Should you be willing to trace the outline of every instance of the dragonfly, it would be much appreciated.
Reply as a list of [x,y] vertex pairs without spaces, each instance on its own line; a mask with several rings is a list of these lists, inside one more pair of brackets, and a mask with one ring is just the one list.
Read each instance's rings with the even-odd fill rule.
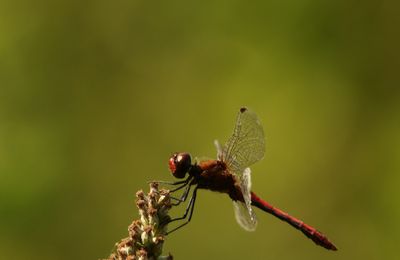
[[239,225],[246,231],[254,231],[257,225],[257,221],[253,206],[276,217],[302,232],[307,237],[313,241],[314,243],[327,249],[336,251],[337,247],[323,234],[315,228],[277,208],[262,199],[251,190],[251,171],[249,167],[263,158],[265,153],[265,141],[263,128],[256,114],[247,108],[242,106],[238,113],[233,133],[224,146],[220,145],[216,139],[215,143],[217,150],[217,159],[209,160],[204,160],[192,163],[191,154],[184,152],[174,153],[169,160],[169,168],[173,176],[182,180],[166,184],[176,185],[174,189],[169,191],[174,192],[184,189],[182,195],[178,198],[174,198],[176,201],[175,205],[185,202],[189,196],[191,188],[194,187],[184,213],[182,217],[171,219],[168,223],[179,220],[186,220],[185,222],[167,233],[171,233],[189,223],[192,217],[198,189],[204,189],[227,194],[232,200],[236,219]]

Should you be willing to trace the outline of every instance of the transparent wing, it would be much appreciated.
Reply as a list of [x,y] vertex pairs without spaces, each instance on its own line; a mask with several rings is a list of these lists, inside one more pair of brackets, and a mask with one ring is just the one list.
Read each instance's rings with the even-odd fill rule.
[[221,159],[223,152],[223,150],[218,140],[214,140],[214,144],[217,150],[217,158],[220,159]]
[[251,187],[251,173],[250,168],[246,168],[243,173],[240,177],[242,194],[243,194],[244,202],[238,201],[233,201],[234,210],[236,219],[240,226],[247,231],[255,231],[257,224],[257,220],[254,212],[251,206],[251,193],[250,195]]
[[256,114],[245,108],[241,108],[238,114],[233,134],[224,146],[221,156],[219,159],[224,161],[232,172],[238,175],[241,175],[247,167],[262,159],[264,157],[265,149],[265,141],[263,128]]

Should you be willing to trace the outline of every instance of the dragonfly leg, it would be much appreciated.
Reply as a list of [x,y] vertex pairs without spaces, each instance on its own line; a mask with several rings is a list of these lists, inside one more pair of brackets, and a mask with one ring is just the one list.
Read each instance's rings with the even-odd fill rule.
[[170,193],[176,192],[177,191],[183,188],[188,185],[189,181],[187,180],[184,184],[175,188],[171,190],[170,189]]
[[180,220],[185,219],[188,215],[189,213],[189,216],[186,222],[185,222],[171,230],[172,231],[167,232],[167,235],[175,231],[188,224],[191,220],[193,214],[194,208],[197,192],[198,187],[196,187],[193,192],[192,196],[183,216],[181,217],[170,220],[169,223]]
[[180,203],[185,202],[190,191],[190,189],[192,185],[189,183],[186,187],[183,193],[180,198],[170,197],[178,202],[174,203],[172,203],[172,206],[178,206]]
[[[174,186],[181,185],[171,190],[168,191],[171,193],[172,193],[181,189],[188,185],[188,184],[192,178],[192,176],[189,176],[188,178],[182,181],[173,182],[161,181],[152,181],[148,183],[154,183],[170,185]],[[171,198],[179,201],[181,199],[179,199],[172,197]]]
[[179,185],[183,183],[187,182],[187,180],[183,180],[183,181],[170,182],[166,181],[148,181],[148,183],[156,183],[161,184],[170,185],[174,186]]

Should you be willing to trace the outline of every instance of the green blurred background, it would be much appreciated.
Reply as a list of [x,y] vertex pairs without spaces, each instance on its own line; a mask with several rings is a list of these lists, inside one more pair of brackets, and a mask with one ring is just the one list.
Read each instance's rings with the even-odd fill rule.
[[[95,259],[108,256],[115,242],[127,235],[127,227],[137,214],[134,204],[135,192],[140,189],[148,190],[147,180],[172,180],[167,167],[168,157],[174,151],[188,151],[197,156],[215,157],[214,138],[224,141],[231,133],[238,108],[244,104],[257,113],[263,123],[267,139],[267,156],[253,167],[253,188],[260,196],[326,233],[339,248],[339,252],[330,252],[316,246],[297,231],[269,215],[258,212],[259,226],[255,233],[246,233],[235,222],[231,202],[227,196],[204,191],[199,193],[194,217],[190,225],[168,237],[164,249],[180,259],[396,259],[400,242],[400,154],[399,5],[394,1],[204,1],[198,2],[174,1],[16,1],[0,2],[0,250],[2,259]],[[180,210],[170,212],[179,216]]]

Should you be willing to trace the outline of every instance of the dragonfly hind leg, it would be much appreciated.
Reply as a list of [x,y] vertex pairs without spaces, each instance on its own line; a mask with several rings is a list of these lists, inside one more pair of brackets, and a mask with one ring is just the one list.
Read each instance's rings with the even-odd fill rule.
[[[195,202],[196,200],[197,191],[198,187],[196,187],[193,192],[192,196],[186,208],[184,215],[181,217],[176,218],[169,221],[168,223],[185,219],[186,219],[187,215],[188,217],[187,221],[176,227],[167,233],[167,235],[175,231],[188,224],[191,220],[193,214]],[[190,185],[189,186],[190,188]]]

